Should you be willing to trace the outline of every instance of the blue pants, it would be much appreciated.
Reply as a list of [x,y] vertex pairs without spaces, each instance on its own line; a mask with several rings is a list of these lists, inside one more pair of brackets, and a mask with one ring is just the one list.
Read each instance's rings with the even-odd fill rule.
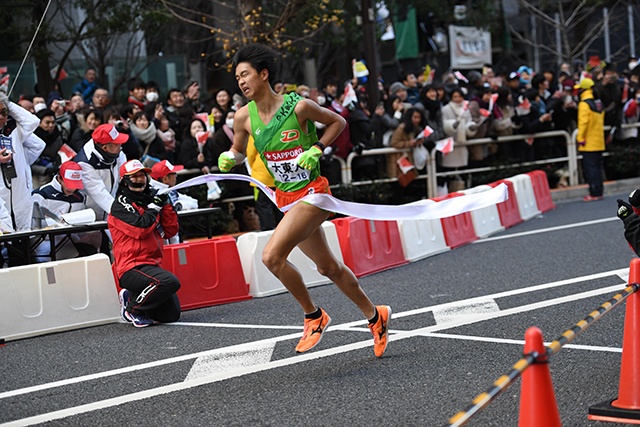
[[589,194],[595,197],[599,197],[603,195],[603,177],[604,173],[603,168],[603,161],[602,152],[582,152],[583,159],[582,160],[584,178],[589,187]]

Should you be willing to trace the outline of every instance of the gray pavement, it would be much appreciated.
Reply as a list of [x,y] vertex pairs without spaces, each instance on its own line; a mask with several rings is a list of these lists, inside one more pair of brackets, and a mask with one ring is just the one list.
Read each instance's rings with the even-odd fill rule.
[[[583,204],[583,193],[553,192],[557,208],[482,241],[360,279],[363,287],[375,303],[389,304],[393,307],[392,338],[385,356],[378,359],[372,354],[371,337],[359,311],[331,284],[310,289],[315,299],[333,317],[333,325],[317,348],[301,356],[293,351],[301,332],[302,315],[290,295],[284,294],[184,312],[180,324],[137,329],[125,324],[115,324],[9,342],[0,351],[0,425],[95,426],[249,426],[368,426],[378,424],[397,426],[440,426],[505,373],[522,356],[524,331],[531,326],[540,327],[546,341],[551,341],[625,287],[625,273],[634,255],[624,240],[622,223],[615,216],[617,198],[625,196],[636,183],[608,184],[605,200]],[[550,366],[560,416],[565,426],[601,426],[586,419],[589,406],[617,396],[625,306],[614,309],[551,359]],[[468,423],[473,426],[518,426],[520,380]]]

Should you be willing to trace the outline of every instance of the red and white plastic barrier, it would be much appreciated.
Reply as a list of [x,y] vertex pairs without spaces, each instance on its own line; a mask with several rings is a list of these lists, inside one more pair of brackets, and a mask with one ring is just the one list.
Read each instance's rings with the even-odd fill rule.
[[[286,288],[282,284],[267,268],[262,261],[262,252],[274,231],[266,231],[246,233],[239,236],[236,242],[244,274],[249,284],[249,293],[254,297],[262,297],[286,292]],[[319,274],[316,265],[296,246],[287,259],[299,270],[306,286],[311,287],[329,283],[329,279]],[[342,262],[343,259],[334,223],[326,220],[322,226],[332,253]]]

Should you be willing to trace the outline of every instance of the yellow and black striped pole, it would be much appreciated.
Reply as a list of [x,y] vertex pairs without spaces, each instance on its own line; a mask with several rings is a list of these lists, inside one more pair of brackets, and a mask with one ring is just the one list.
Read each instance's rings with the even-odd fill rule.
[[631,283],[623,291],[617,294],[610,299],[562,334],[561,337],[549,344],[546,355],[541,355],[534,353],[525,355],[514,364],[511,371],[497,379],[489,389],[475,397],[470,405],[464,410],[457,413],[449,419],[448,427],[456,427],[465,425],[470,419],[474,415],[480,411],[509,386],[520,376],[525,369],[536,362],[538,358],[547,362],[549,357],[556,354],[562,347],[572,341],[582,332],[597,320],[610,311],[639,289],[640,285],[636,283]]

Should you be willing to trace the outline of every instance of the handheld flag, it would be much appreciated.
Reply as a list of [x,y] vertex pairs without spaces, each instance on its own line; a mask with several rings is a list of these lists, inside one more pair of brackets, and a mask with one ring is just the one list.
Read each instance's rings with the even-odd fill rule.
[[353,102],[353,103],[357,103],[357,97],[354,89],[350,82],[345,88],[344,91],[344,98],[342,104],[343,107],[346,107]]
[[451,136],[447,138],[443,139],[436,142],[436,149],[446,155],[447,154],[452,152],[454,148],[454,140]]
[[428,138],[434,131],[431,127],[427,125],[418,135],[417,138]]
[[205,145],[210,135],[210,132],[206,131],[204,132],[197,132],[196,135],[196,139],[199,151],[201,154],[203,151],[204,145]]
[[490,112],[493,111],[493,107],[497,101],[498,95],[497,93],[492,93],[491,96],[489,103],[489,110]]
[[455,71],[455,73],[454,74],[457,79],[460,80],[464,81],[465,83],[469,83],[468,79],[459,71]]

